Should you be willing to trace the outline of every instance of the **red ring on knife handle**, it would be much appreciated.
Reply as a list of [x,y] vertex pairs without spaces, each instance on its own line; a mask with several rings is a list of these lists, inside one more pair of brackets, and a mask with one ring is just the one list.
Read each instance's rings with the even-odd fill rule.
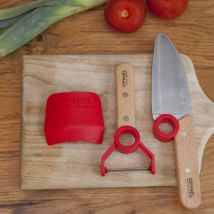
[[[169,114],[165,114],[161,115],[156,119],[154,123],[153,130],[154,135],[159,141],[163,142],[167,142],[172,141],[178,132],[179,130],[179,123],[177,119],[173,116]],[[167,123],[172,126],[173,129],[172,132],[171,132],[167,134],[162,132],[159,127],[161,123]]]
[[[140,140],[140,135],[138,131],[138,130],[131,126],[123,126],[119,128],[118,128],[114,136],[114,144],[111,145],[102,156],[101,159],[101,167],[100,171],[102,176],[106,176],[105,175],[108,171],[106,167],[105,166],[105,162],[112,153],[117,150],[121,152],[126,154],[131,153],[138,149],[139,149],[151,160],[151,164],[148,169],[152,174],[155,174],[155,159],[154,155]],[[130,146],[126,146],[122,145],[119,139],[122,134],[130,134],[134,136],[135,138],[135,142]]]

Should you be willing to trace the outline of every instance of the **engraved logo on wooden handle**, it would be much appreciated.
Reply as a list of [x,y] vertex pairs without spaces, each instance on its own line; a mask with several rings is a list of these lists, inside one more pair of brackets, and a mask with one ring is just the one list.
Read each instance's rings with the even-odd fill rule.
[[128,72],[125,70],[123,70],[122,73],[122,86],[125,87],[128,85]]
[[189,198],[193,198],[195,196],[194,187],[193,189],[194,183],[193,178],[187,178],[187,186],[188,196]]

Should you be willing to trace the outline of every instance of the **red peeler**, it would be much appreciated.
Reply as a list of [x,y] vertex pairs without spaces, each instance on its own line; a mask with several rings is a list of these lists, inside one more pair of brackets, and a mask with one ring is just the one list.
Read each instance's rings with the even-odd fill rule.
[[[101,175],[104,176],[108,172],[122,171],[126,171],[145,170],[143,169],[126,169],[110,170],[105,167],[105,162],[108,158],[114,151],[118,151],[125,154],[133,153],[138,149],[144,153],[151,161],[151,165],[145,169],[149,171],[153,174],[155,174],[155,159],[153,153],[144,145],[140,139],[140,135],[138,131],[135,127],[134,103],[134,73],[133,68],[130,64],[122,63],[117,67],[116,72],[117,96],[117,123],[118,128],[115,133],[114,138],[114,142],[102,156],[101,161]],[[135,140],[133,144],[129,146],[127,146],[121,143],[120,138],[123,134],[128,134],[133,136]]]

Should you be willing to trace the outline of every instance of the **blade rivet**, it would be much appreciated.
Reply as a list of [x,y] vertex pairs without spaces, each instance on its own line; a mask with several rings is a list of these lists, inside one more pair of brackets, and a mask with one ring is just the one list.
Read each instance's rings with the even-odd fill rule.
[[185,138],[188,136],[187,132],[186,131],[182,131],[181,134],[182,137]]

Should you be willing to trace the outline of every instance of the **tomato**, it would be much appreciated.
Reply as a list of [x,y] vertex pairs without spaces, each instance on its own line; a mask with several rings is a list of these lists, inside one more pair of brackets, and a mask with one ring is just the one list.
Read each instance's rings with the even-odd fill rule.
[[188,5],[188,0],[147,0],[147,4],[150,11],[155,15],[161,18],[166,19],[171,19],[175,18],[179,16],[184,12]]
[[116,30],[120,32],[126,33],[130,33],[135,31],[140,28],[143,24],[144,23],[147,11],[145,5],[144,0],[109,0],[106,6],[104,11],[106,20],[109,25]]

